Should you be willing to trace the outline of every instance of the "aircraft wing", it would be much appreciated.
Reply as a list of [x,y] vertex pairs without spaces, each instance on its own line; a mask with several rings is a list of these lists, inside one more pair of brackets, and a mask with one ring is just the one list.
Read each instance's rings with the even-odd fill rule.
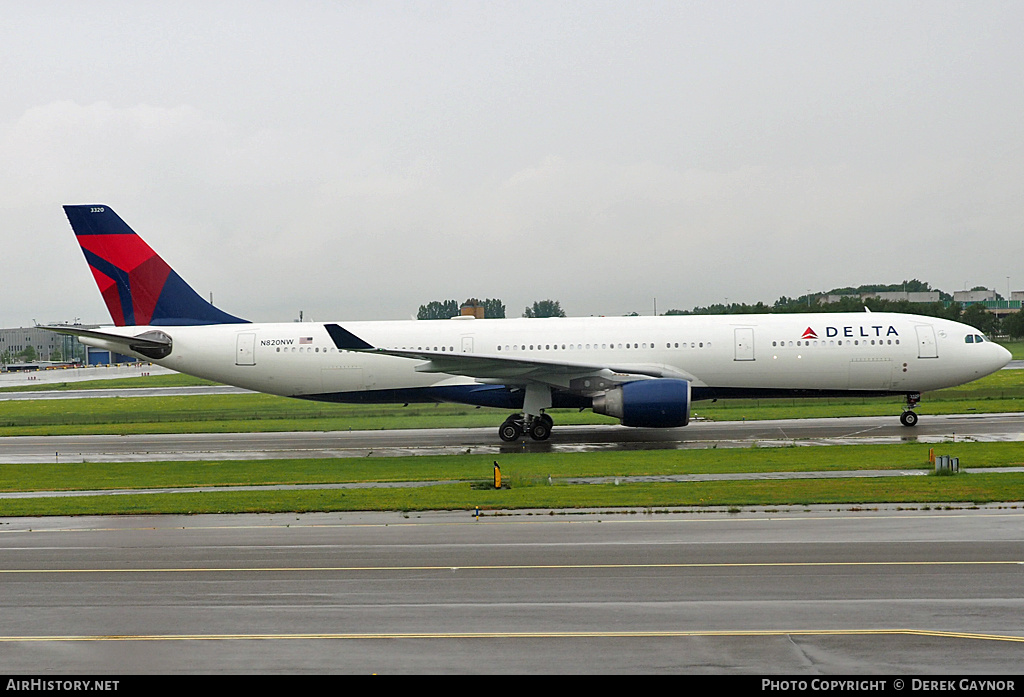
[[[609,383],[620,383],[649,378],[672,378],[694,380],[694,377],[667,366],[654,364],[609,364],[495,354],[459,353],[401,349],[376,348],[338,325],[324,325],[339,349],[406,358],[425,361],[414,368],[417,372],[450,374],[470,377],[486,382],[510,385],[540,383],[581,392],[593,391],[606,388]],[[586,384],[586,378],[595,378],[594,384]]]

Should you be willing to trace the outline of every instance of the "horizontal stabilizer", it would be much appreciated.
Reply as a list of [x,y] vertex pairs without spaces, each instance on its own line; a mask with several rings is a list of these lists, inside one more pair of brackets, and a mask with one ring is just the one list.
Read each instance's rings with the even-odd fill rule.
[[170,354],[173,346],[172,339],[162,331],[151,330],[137,336],[128,336],[109,332],[64,325],[39,326],[39,328],[58,333],[77,337],[85,344],[109,349],[113,348],[122,353],[133,352],[152,359],[164,358]]

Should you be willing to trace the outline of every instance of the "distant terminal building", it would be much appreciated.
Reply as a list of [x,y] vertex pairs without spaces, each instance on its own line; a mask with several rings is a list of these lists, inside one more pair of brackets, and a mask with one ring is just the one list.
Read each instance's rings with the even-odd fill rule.
[[136,358],[86,346],[73,337],[59,334],[36,327],[0,328],[0,367],[11,366],[78,362],[91,365],[138,362]]
[[141,362],[137,358],[98,348],[85,346],[86,356],[85,365],[109,365]]
[[962,291],[953,295],[956,297],[973,298],[958,301],[965,307],[973,305],[981,305],[989,312],[999,317],[1003,317],[1019,312],[1022,308],[1022,302],[1024,302],[1024,291],[1013,291],[1010,295],[1010,299],[997,299],[994,291]]
[[953,295],[954,301],[959,303],[965,308],[974,305],[981,305],[989,312],[999,317],[1003,317],[1020,311],[1024,297],[1024,291],[1011,291],[1009,299],[1000,299],[995,290],[983,289],[968,291],[955,291]]
[[839,302],[844,299],[850,298],[858,300],[875,299],[890,301],[907,301],[913,303],[932,303],[941,301],[940,291],[914,292],[896,291],[870,292],[866,291],[855,294],[824,294],[817,296],[818,302],[828,304]]
[[1000,300],[994,290],[983,289],[981,290],[972,290],[954,291],[953,296],[953,301],[966,305],[981,302],[992,302]]
[[7,358],[1,362],[8,363],[19,362],[18,356],[30,355],[33,360],[47,361],[58,360],[63,361],[72,352],[66,348],[70,342],[64,341],[65,337],[36,327],[0,329],[0,357]]
[[822,294],[815,297],[815,301],[824,304],[831,304],[839,302],[846,298],[850,298],[859,299],[860,295],[840,294]]
[[918,292],[896,291],[884,291],[882,292],[865,292],[860,294],[861,299],[866,299],[871,298],[890,301],[905,301],[913,303],[933,303],[941,301],[940,291],[924,291]]

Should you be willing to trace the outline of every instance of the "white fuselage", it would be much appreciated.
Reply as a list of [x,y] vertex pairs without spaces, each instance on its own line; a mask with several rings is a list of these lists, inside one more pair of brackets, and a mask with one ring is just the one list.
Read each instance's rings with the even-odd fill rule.
[[[722,390],[723,396],[742,396],[744,391],[848,391],[913,393],[961,384],[995,372],[1011,358],[1005,349],[980,337],[978,330],[956,322],[913,314],[853,313],[480,320],[337,322],[348,331],[376,348],[613,366],[659,366],[690,381],[694,389]],[[522,385],[524,380],[417,371],[423,359],[338,349],[322,323],[256,323],[203,326],[121,327],[104,330],[133,337],[154,328],[172,337],[172,354],[154,362],[180,372],[272,394],[305,397],[327,395],[338,402],[393,390],[411,391],[486,383]],[[103,340],[83,339],[87,343],[104,347]]]

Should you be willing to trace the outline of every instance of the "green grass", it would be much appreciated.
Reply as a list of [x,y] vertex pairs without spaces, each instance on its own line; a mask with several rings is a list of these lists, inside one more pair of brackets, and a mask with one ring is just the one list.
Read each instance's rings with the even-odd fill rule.
[[999,341],[998,343],[1010,351],[1014,360],[1024,360],[1024,341]]
[[861,469],[929,469],[928,450],[933,447],[940,454],[960,454],[965,466],[991,468],[1024,465],[1024,443],[975,443],[969,442],[933,446],[914,443],[761,448],[572,453],[520,453],[497,456],[480,454],[429,456],[108,463],[103,462],[28,464],[0,464],[0,491],[81,490],[108,488],[154,488],[174,486],[211,486],[460,480],[472,480],[491,477],[493,460],[498,459],[505,477],[527,482],[535,479],[621,476],[814,471],[845,471]]
[[422,511],[429,510],[514,509],[633,508],[794,505],[956,502],[973,504],[1020,500],[1024,485],[1024,473],[989,474],[983,473],[945,477],[866,478],[835,481],[822,480],[701,482],[519,486],[501,490],[477,488],[465,482],[417,488],[371,489],[323,489],[308,491],[224,491],[195,493],[76,497],[72,499],[17,499],[0,501],[0,516],[171,514],[342,511]]
[[[540,508],[777,505],[786,504],[909,502],[976,502],[1024,500],[1024,474],[996,472],[999,467],[1024,465],[1024,446],[1018,443],[952,443],[934,447],[937,453],[960,457],[961,467],[992,468],[992,473],[978,472],[951,477],[909,477],[858,479],[596,484],[571,484],[573,478],[743,472],[844,471],[860,469],[932,469],[927,460],[929,447],[918,444],[556,454],[519,454],[498,456],[504,481],[511,483],[511,489],[498,491],[481,486],[491,481],[493,455],[467,455],[425,457],[193,462],[103,463],[0,465],[0,491],[20,491],[221,486],[224,491],[34,499],[0,499],[0,516],[160,513],[397,510],[438,510]],[[327,484],[332,482],[459,481],[419,488],[321,489],[297,491],[231,491],[232,486],[247,484]]]

